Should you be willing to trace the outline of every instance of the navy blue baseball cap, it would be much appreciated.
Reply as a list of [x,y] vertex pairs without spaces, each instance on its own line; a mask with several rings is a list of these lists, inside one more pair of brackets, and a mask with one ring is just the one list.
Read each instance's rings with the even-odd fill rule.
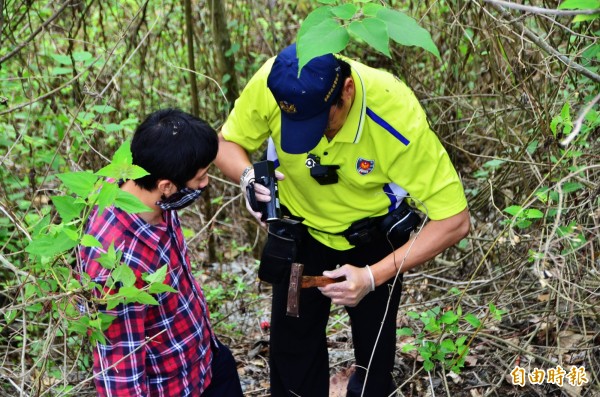
[[303,67],[298,78],[298,59],[296,53],[296,45],[292,44],[279,53],[275,60],[267,80],[267,84],[281,110],[281,146],[284,151],[291,154],[299,154],[308,152],[317,146],[324,133],[328,123],[329,111],[343,85],[340,66],[333,54],[328,54],[314,58]]

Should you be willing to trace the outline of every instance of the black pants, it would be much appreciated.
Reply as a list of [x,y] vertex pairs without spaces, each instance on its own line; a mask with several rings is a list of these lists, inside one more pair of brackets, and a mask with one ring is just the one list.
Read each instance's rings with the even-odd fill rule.
[[[302,289],[300,299],[299,318],[286,316],[288,283],[273,285],[270,352],[271,397],[291,396],[314,397],[329,397],[329,365],[326,336],[326,327],[330,312],[331,300],[323,295],[317,288]],[[394,365],[396,337],[396,319],[401,293],[401,277],[392,291],[393,278],[370,293],[354,308],[346,308],[351,322],[352,338],[356,362],[356,371],[349,384],[347,397],[361,396],[364,385],[364,397],[388,396],[394,389],[392,385],[392,373]],[[325,246],[308,235],[299,248],[297,262],[305,264],[304,275],[321,275],[324,270],[334,269],[337,265],[349,264],[357,266],[372,265],[393,251],[390,243],[383,238],[367,245],[344,251],[338,251]],[[383,327],[372,359],[372,353],[383,322]],[[402,245],[406,240],[394,242],[396,246]]]
[[211,382],[207,389],[202,393],[202,397],[243,397],[243,394],[238,373],[237,372],[236,363],[232,354],[228,347],[218,341],[218,351],[215,351],[212,363],[212,377]]

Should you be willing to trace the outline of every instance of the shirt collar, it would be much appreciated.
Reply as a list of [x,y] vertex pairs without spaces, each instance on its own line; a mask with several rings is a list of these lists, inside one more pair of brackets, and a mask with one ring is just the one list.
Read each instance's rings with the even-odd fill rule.
[[130,214],[122,210],[115,207],[114,210],[115,215],[126,228],[129,231],[139,240],[144,244],[154,250],[158,249],[162,235],[164,235],[167,231],[168,225],[174,221],[173,217],[170,213],[173,211],[163,211],[165,221],[155,225],[152,225],[148,223],[136,214]]

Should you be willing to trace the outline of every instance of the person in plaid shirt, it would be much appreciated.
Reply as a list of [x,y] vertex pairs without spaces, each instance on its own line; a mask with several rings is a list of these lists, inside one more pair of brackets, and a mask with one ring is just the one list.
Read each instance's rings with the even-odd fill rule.
[[[135,180],[127,180],[120,184],[120,189],[134,195],[153,210],[138,214],[129,214],[113,206],[106,208],[100,215],[96,210],[91,214],[87,227],[87,233],[95,237],[102,244],[102,248],[80,246],[79,250],[81,271],[89,274],[93,282],[104,286],[111,272],[96,261],[113,243],[115,249],[122,252],[121,261],[129,266],[136,275],[136,287],[141,288],[145,283],[141,277],[142,273],[153,273],[167,263],[168,269],[165,283],[177,290],[177,293],[166,292],[155,295],[159,305],[148,305],[137,303],[121,304],[110,310],[98,306],[99,311],[116,317],[105,333],[106,344],[99,343],[94,349],[94,369],[96,390],[99,396],[149,396],[171,397],[194,396],[236,397],[243,395],[234,359],[229,349],[216,338],[210,326],[209,313],[202,290],[192,274],[186,245],[176,211],[191,204],[199,197],[209,180],[207,171],[218,150],[217,133],[202,120],[179,110],[166,109],[152,113],[137,129],[131,142],[132,162],[151,174]],[[98,297],[107,292],[96,289],[94,293]]]

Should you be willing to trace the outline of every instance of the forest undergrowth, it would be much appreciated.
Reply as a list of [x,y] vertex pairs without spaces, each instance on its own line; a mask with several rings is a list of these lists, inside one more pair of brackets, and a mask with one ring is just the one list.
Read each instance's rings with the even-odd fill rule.
[[[598,7],[588,13],[580,3],[533,2],[529,5],[492,1],[382,2],[415,18],[430,33],[441,54],[441,60],[418,48],[391,45],[391,59],[355,40],[343,54],[394,73],[415,91],[463,180],[473,226],[468,237],[433,260],[404,276],[394,378],[401,396],[600,396],[600,196],[600,115],[600,53]],[[113,154],[144,116],[157,108],[170,106],[196,112],[218,129],[246,81],[264,61],[293,40],[304,17],[319,4],[309,1],[194,2],[186,13],[185,2],[119,1],[0,1],[0,396],[94,396],[91,371],[93,342],[105,325],[100,317],[83,317],[75,305],[79,299],[89,299],[89,288],[75,280],[73,247],[79,242],[90,186],[62,177],[67,173],[99,170],[111,162]],[[269,286],[256,281],[257,260],[266,234],[246,211],[238,186],[211,168],[211,187],[200,202],[181,214],[195,272],[208,299],[215,331],[236,355],[246,396],[268,396]],[[349,322],[343,308],[333,307],[328,329],[332,380],[331,395],[340,397],[353,361]]]

